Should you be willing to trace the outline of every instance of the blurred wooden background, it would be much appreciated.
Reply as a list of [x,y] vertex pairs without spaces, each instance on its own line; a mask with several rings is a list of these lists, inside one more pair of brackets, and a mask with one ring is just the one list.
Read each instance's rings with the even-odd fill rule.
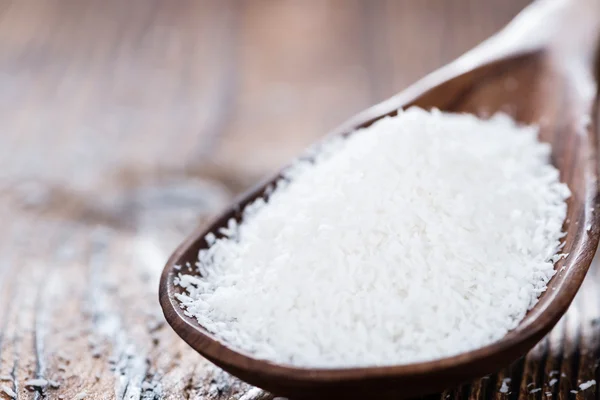
[[[239,383],[211,366],[190,350],[163,322],[157,299],[158,276],[168,255],[189,231],[225,206],[233,196],[285,162],[355,112],[400,91],[410,83],[461,54],[506,24],[529,0],[390,0],[226,1],[90,0],[18,1],[0,0],[0,269],[0,398],[71,399],[257,399],[271,396]],[[594,329],[599,313],[593,274],[578,303],[555,332],[524,360],[490,378],[441,394],[442,398],[596,398],[596,387],[572,393],[583,382],[596,377],[599,338]],[[46,388],[27,386],[34,377],[54,381]]]

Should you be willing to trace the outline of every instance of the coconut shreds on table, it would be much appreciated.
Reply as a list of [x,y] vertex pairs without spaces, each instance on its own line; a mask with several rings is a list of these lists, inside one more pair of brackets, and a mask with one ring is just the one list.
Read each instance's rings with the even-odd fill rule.
[[74,400],[83,400],[87,397],[87,393],[88,392],[84,391],[79,393],[74,397]]
[[17,394],[14,392],[15,391],[7,386],[3,385],[1,386],[0,387],[0,391],[2,392],[10,398],[14,398],[13,399],[17,397]]
[[48,386],[49,382],[48,380],[40,378],[36,378],[34,379],[30,379],[24,382],[25,386],[29,386],[33,387],[44,388]]
[[579,385],[579,388],[582,390],[586,390],[595,385],[596,385],[596,381],[594,380],[591,380],[584,382]]
[[500,393],[508,393],[510,386],[509,385],[511,381],[511,378],[506,378],[502,380],[501,386],[499,390]]
[[499,114],[486,121],[468,114],[452,114],[413,108],[382,120],[348,137],[331,139],[312,153],[312,160],[299,160],[284,172],[284,178],[274,187],[267,200],[260,198],[245,208],[241,224],[231,219],[218,238],[210,233],[205,239],[210,248],[200,251],[196,274],[179,273],[174,282],[186,290],[177,296],[186,313],[228,345],[260,358],[286,364],[309,367],[340,367],[403,364],[451,356],[492,343],[517,326],[554,274],[554,263],[557,259],[570,190],[559,181],[559,171],[550,164],[550,145],[537,141],[538,128],[517,125],[509,116]]

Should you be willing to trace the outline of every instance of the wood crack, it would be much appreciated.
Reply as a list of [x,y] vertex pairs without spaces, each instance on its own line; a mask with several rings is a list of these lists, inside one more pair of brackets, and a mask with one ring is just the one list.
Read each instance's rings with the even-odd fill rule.
[[160,383],[160,376],[156,372],[152,372],[152,367],[151,363],[148,358],[146,361],[146,369],[147,371],[141,385],[141,390],[139,398],[141,400],[160,400],[162,396],[162,389]]
[[[45,279],[42,279],[39,285],[37,292],[38,294],[35,303],[35,309],[33,339],[33,343],[35,362],[35,378],[40,379],[44,379],[44,371],[45,369],[43,355],[43,334],[45,331],[45,327],[42,320],[43,316],[48,310],[46,309],[45,302],[42,301],[44,292],[44,287],[47,282]],[[34,393],[34,400],[39,399],[45,389],[41,388],[38,391],[37,387]]]
[[95,334],[107,338],[112,345],[114,362],[113,369],[116,377],[115,396],[120,399],[129,399],[138,398],[140,394],[142,381],[147,372],[146,368],[147,362],[143,352],[134,343],[123,326],[122,317],[118,308],[114,306],[105,286],[103,272],[108,262],[108,247],[111,240],[111,233],[109,229],[99,228],[93,234],[90,246],[89,267],[89,296],[88,301],[91,311]]
[[7,302],[5,306],[5,313],[0,330],[0,368],[2,365],[2,360],[3,362],[2,353],[3,345],[8,326],[9,320],[10,311],[12,308],[13,302],[12,297],[12,290],[9,289],[10,291]]
[[184,399],[186,400],[190,400],[192,395],[192,391],[194,390],[193,379],[194,381],[194,375],[190,374],[183,389],[183,393],[182,394]]
[[16,354],[13,365],[10,375],[12,379],[13,387],[14,388],[12,388],[16,395],[15,400],[18,400],[19,396],[19,388],[17,376],[17,369],[19,365],[19,352],[16,351],[17,347],[17,343],[21,342],[20,341],[20,337],[17,333],[13,340],[13,346],[15,350]]

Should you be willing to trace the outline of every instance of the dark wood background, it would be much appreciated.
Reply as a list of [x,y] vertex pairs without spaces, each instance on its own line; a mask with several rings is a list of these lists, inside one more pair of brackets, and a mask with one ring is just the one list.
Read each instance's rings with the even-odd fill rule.
[[[402,0],[216,1],[98,0],[0,1],[0,399],[7,398],[1,387],[15,391],[19,399],[231,399],[266,399],[272,397],[223,374],[194,353],[164,324],[157,300],[158,277],[166,258],[187,233],[223,208],[232,197],[300,152],[303,148],[354,113],[401,90],[411,82],[456,57],[506,24],[529,0]],[[580,383],[596,378],[600,347],[600,305],[595,267],[566,319],[527,358],[493,376],[440,395],[444,398],[596,398],[596,387],[574,393]],[[54,380],[59,386],[35,391],[25,386],[32,377]],[[511,378],[507,393],[498,392],[505,378]]]

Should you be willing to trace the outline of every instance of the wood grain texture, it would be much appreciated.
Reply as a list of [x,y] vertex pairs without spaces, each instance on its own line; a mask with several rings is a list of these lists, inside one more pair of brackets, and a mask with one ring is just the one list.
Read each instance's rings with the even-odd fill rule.
[[[202,399],[270,398],[210,366],[164,325],[156,297],[159,273],[169,253],[189,232],[220,211],[238,193],[300,152],[304,147],[354,113],[397,92],[430,71],[446,63],[500,28],[529,1],[523,0],[255,1],[79,1],[71,0],[17,1],[1,0],[0,5],[0,293],[0,384],[16,392],[19,398],[69,399],[85,394],[87,399]],[[598,380],[599,326],[592,305],[599,274],[592,274],[581,293],[591,296],[576,303],[536,358],[530,358],[531,373],[520,363],[490,378],[443,393],[441,398],[550,398],[596,397],[596,387],[570,394],[591,376]],[[37,377],[58,381],[60,387],[35,391],[24,387],[27,380]],[[529,394],[522,391],[521,376],[526,376],[545,390]],[[500,393],[502,377],[512,377],[508,393]],[[0,399],[8,398],[0,388]]]

